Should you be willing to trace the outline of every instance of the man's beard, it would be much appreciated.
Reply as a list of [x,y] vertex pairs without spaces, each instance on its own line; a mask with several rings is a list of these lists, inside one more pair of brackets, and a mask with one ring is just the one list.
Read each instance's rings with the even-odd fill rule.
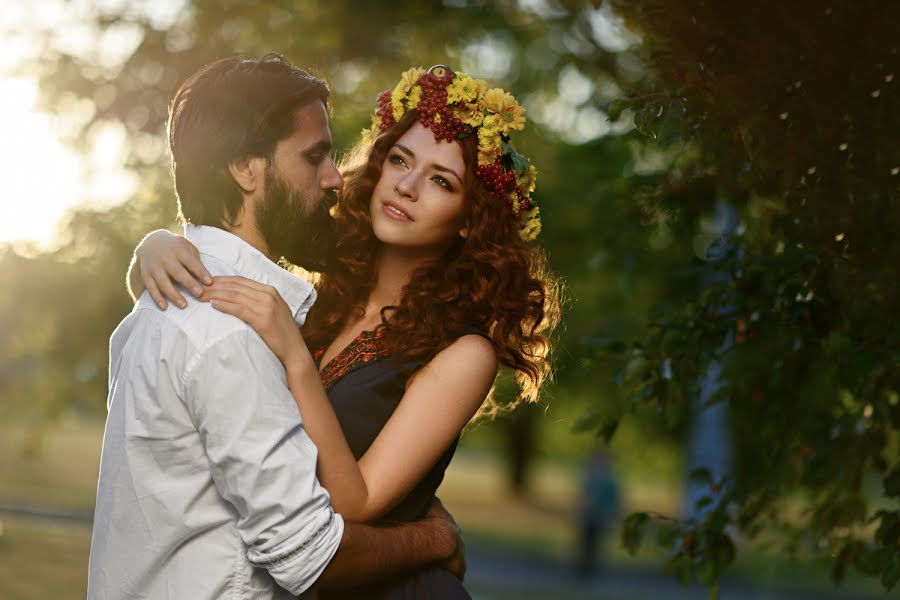
[[336,247],[336,225],[328,210],[335,204],[336,195],[333,190],[326,191],[314,190],[320,194],[319,199],[309,199],[302,190],[291,190],[275,170],[269,170],[266,175],[264,200],[255,208],[257,224],[272,254],[283,257],[292,263],[312,272],[325,272],[334,258]]

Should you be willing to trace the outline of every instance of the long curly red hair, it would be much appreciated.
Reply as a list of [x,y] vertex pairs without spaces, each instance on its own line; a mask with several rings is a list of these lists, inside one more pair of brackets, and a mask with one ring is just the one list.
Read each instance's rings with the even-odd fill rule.
[[[521,239],[515,219],[503,204],[494,199],[476,176],[477,141],[474,136],[461,141],[465,166],[465,214],[469,236],[455,240],[442,256],[418,269],[402,291],[400,305],[384,307],[381,312],[383,341],[394,359],[426,362],[468,330],[476,329],[489,334],[500,363],[511,369],[521,392],[518,398],[501,404],[493,398],[484,405],[478,415],[493,414],[504,408],[513,408],[520,400],[533,401],[551,373],[549,337],[560,319],[560,282],[550,269],[544,254]],[[318,282],[318,298],[303,329],[310,348],[325,348],[348,322],[363,318],[365,305],[377,277],[376,266],[380,243],[373,234],[370,213],[370,200],[387,155],[394,143],[419,119],[416,110],[407,112],[394,127],[358,144],[341,163],[345,184],[335,209],[339,235],[335,265]]]

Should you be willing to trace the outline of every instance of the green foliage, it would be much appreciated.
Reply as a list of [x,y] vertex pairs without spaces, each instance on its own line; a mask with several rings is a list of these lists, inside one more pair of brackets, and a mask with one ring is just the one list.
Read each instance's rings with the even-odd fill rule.
[[[709,283],[696,287],[696,298],[662,306],[642,342],[618,354],[619,378],[632,403],[654,403],[664,415],[672,412],[670,405],[696,393],[695,384],[712,358],[723,363],[723,385],[714,402],[728,400],[737,447],[735,478],[724,494],[700,500],[707,515],[670,564],[679,577],[714,584],[735,553],[727,531],[753,538],[762,531],[782,531],[785,549],[831,560],[833,581],[840,582],[849,566],[880,579],[887,589],[896,585],[900,548],[897,544],[898,477],[900,327],[893,315],[900,301],[895,265],[900,264],[896,232],[900,222],[900,93],[897,88],[900,71],[900,8],[896,4],[795,2],[718,3],[647,1],[614,3],[643,38],[647,60],[654,68],[610,111],[633,110],[636,128],[652,144],[683,153],[678,166],[662,176],[650,193],[659,218],[692,223],[709,209],[711,197],[728,202],[738,212],[741,224],[716,256],[704,251]],[[871,505],[872,480],[881,480],[887,509]],[[802,514],[780,512],[788,498],[803,505]]]

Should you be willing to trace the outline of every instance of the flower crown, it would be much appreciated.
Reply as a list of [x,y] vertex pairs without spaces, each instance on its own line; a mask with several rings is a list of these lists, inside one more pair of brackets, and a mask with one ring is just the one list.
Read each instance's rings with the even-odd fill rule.
[[541,227],[538,208],[530,196],[534,189],[537,171],[528,159],[515,151],[508,141],[511,130],[523,130],[525,122],[524,110],[510,93],[498,88],[488,89],[485,81],[477,80],[462,72],[455,73],[447,66],[437,65],[426,71],[420,68],[406,70],[393,91],[386,91],[379,94],[371,129],[363,133],[371,135],[390,129],[410,110],[417,110],[423,126],[432,130],[437,141],[445,140],[450,142],[478,134],[478,165],[476,174],[492,195],[507,206],[519,223],[519,233],[524,240],[533,240],[540,233]]

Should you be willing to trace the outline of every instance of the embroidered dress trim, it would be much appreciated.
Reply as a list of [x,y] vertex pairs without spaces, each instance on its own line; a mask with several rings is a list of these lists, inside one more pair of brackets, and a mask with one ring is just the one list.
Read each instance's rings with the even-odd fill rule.
[[[387,357],[389,353],[384,347],[381,341],[384,329],[380,328],[376,331],[363,331],[331,360],[321,372],[320,376],[327,391],[340,379],[350,372],[364,365],[379,359]],[[320,360],[324,352],[323,348],[317,350],[314,356],[315,360]]]

